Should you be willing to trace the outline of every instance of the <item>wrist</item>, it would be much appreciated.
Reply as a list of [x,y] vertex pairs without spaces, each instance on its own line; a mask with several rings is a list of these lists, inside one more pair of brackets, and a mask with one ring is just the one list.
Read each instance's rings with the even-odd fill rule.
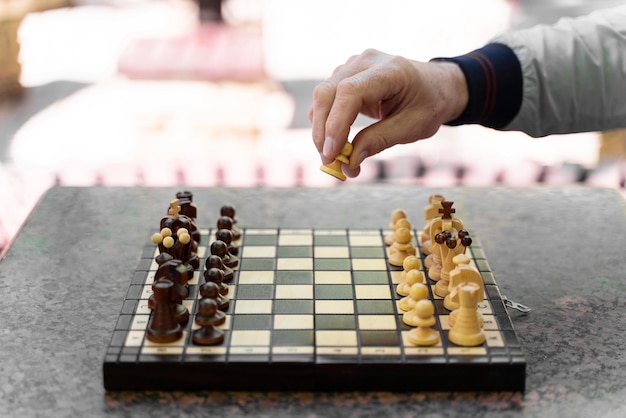
[[470,53],[456,57],[448,58],[437,58],[430,62],[444,62],[457,65],[465,79],[465,90],[467,94],[467,99],[464,111],[456,118],[445,122],[449,125],[457,125],[475,123],[502,130],[515,117],[521,106],[523,95],[523,77],[521,64],[514,51],[509,47],[502,44],[492,43]]
[[459,65],[453,62],[447,61],[433,61],[428,64],[436,65],[441,76],[441,84],[443,98],[443,102],[445,106],[444,115],[444,124],[459,118],[465,111],[468,105],[469,97],[467,81],[464,73]]

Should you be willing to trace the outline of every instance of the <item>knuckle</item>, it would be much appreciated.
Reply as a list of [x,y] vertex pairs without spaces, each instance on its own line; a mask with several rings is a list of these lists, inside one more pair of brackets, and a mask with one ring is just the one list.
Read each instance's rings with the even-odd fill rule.
[[335,84],[329,80],[324,80],[315,86],[313,93],[313,99],[316,101],[323,101],[330,97],[334,96]]
[[350,77],[341,80],[337,85],[336,89],[338,95],[342,95],[351,96],[355,94],[359,91],[360,85],[360,81],[355,77]]

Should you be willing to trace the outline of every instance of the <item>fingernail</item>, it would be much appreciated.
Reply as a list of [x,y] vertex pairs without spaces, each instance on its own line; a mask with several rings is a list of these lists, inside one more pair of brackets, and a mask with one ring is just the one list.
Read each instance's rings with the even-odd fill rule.
[[334,143],[334,141],[332,137],[326,137],[325,140],[323,147],[323,151],[322,151],[324,156],[329,156],[327,155],[331,154]]

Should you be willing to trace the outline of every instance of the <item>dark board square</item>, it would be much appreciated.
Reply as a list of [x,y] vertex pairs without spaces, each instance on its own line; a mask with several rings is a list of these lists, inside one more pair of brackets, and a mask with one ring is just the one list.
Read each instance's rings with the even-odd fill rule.
[[501,300],[502,298],[500,293],[498,289],[495,285],[485,285],[485,292],[487,295],[490,301]]
[[348,246],[348,239],[346,235],[316,235],[314,238],[314,242],[315,246]]
[[389,282],[388,275],[386,271],[353,271],[353,279],[355,284],[388,284]]
[[491,302],[492,312],[496,315],[507,315],[508,313],[505,306],[503,301],[499,300],[492,300]]
[[480,272],[484,272],[491,271],[489,264],[486,259],[476,259],[475,262],[477,268]]
[[123,346],[125,342],[127,335],[127,331],[114,331],[112,337],[110,344],[110,346]]
[[133,317],[133,315],[120,315],[116,324],[115,329],[118,330],[129,330]]
[[276,245],[277,241],[278,235],[247,235],[244,237],[243,244],[245,246],[255,246],[253,245],[259,246]]
[[315,285],[314,291],[315,293],[315,297],[317,300],[324,299],[353,299],[353,290],[351,285],[341,285],[325,284],[323,285]]
[[133,278],[130,284],[141,285],[145,284],[147,276],[147,271],[137,271],[133,276]]
[[335,315],[326,314],[322,315],[315,315],[315,328],[318,330],[354,330],[356,327],[356,319],[354,315]]
[[384,249],[381,247],[351,247],[351,258],[382,258],[386,256]]
[[512,330],[513,328],[511,321],[508,315],[504,314],[506,315],[495,315],[496,322],[499,330]]
[[361,331],[360,334],[361,346],[399,346],[401,342],[399,335],[396,331]]
[[433,300],[435,308],[435,312],[440,315],[447,315],[450,313],[444,305],[444,300],[442,299],[436,299],[434,301]]
[[239,299],[272,299],[274,294],[274,285],[256,285],[237,285],[236,298]]
[[314,310],[313,300],[304,300],[280,299],[274,301],[274,314],[313,314]]
[[481,272],[481,275],[485,284],[488,285],[496,285],[496,284],[494,276],[492,272],[488,272],[485,271]]
[[314,259],[314,269],[324,271],[346,271],[351,269],[351,263],[350,259],[336,259]]
[[121,314],[131,314],[135,313],[135,310],[138,304],[138,300],[125,300],[122,309]]
[[275,280],[276,284],[313,284],[313,271],[284,270],[276,271],[276,278]]
[[272,346],[310,346],[314,344],[314,330],[274,330],[272,338]]
[[140,299],[141,296],[143,291],[143,285],[130,285],[126,297],[126,299]]
[[394,302],[390,300],[356,300],[357,312],[360,314],[394,314]]
[[313,255],[313,248],[310,246],[283,246],[279,247],[278,246],[277,255],[279,257],[287,258],[292,257],[306,257],[311,258]]
[[148,260],[152,261],[155,255],[156,245],[152,243],[151,238],[150,237],[149,240],[150,244],[146,246],[143,247],[140,258],[142,259],[140,263],[137,267],[137,270],[141,270],[144,268],[139,268],[143,266],[142,262],[147,259]]
[[275,270],[276,268],[276,260],[273,258],[245,258],[240,261],[239,269],[251,271],[256,270],[262,271]]
[[272,323],[272,315],[254,314],[256,315],[236,315],[232,317],[231,329],[235,330],[266,330],[271,329]]
[[472,254],[473,255],[475,259],[484,259],[486,258],[484,252],[482,248],[474,244],[470,246],[471,255]]
[[509,347],[518,347],[521,345],[520,344],[514,331],[512,330],[502,330],[501,333],[506,346]]

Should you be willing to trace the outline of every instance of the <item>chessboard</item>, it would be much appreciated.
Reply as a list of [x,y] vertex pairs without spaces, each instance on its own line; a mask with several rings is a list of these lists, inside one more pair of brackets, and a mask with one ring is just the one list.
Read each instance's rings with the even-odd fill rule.
[[[409,228],[410,247],[389,244],[390,237],[398,237],[393,222],[379,229],[325,228],[258,228],[236,224],[233,215],[232,234],[220,235],[223,225],[197,227],[191,220],[195,262],[172,262],[173,247],[165,248],[159,234],[148,233],[109,344],[103,364],[104,387],[108,390],[323,390],[478,391],[489,390],[524,391],[526,362],[506,306],[479,240],[463,229],[473,239],[464,242],[461,262],[456,258],[456,270],[472,268],[470,273],[450,272],[450,281],[462,279],[464,291],[452,291],[459,311],[453,328],[447,297],[441,296],[432,270],[424,247],[434,246],[422,237],[422,230]],[[450,335],[456,324],[468,322],[481,337],[467,344]],[[409,247],[415,248],[412,267],[389,261]],[[238,262],[231,268],[208,261],[230,255]],[[186,279],[160,285],[166,270]],[[418,325],[406,325],[407,312],[416,313]],[[227,242],[228,254],[215,250],[215,241]],[[426,301],[410,300],[419,287]],[[155,315],[171,325],[164,332]],[[171,216],[164,217],[160,226],[171,225]],[[159,304],[168,298],[167,310]],[[478,295],[470,312],[472,296]],[[433,218],[423,228],[432,226]],[[398,293],[404,285],[404,296]]]

